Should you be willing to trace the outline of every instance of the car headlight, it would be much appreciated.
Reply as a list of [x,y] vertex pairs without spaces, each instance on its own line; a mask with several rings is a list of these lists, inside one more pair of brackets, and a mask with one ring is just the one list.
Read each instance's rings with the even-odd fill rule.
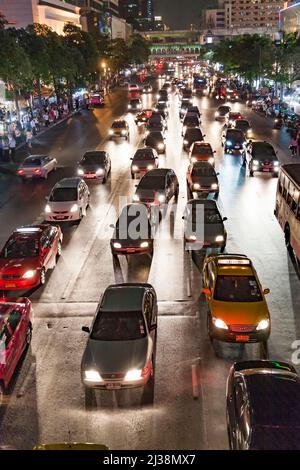
[[214,190],[218,189],[218,184],[217,183],[213,183],[211,186],[211,189],[215,189]]
[[220,115],[221,114],[217,111],[216,113],[215,111],[215,117],[219,117]]
[[189,141],[188,143],[188,140],[185,140],[183,141],[184,145],[188,145]]
[[199,183],[195,183],[194,185],[193,183],[193,188],[196,189],[196,190],[201,188],[201,185]]
[[133,197],[133,201],[135,202],[139,202],[140,200],[140,198],[136,193]]
[[192,236],[189,236],[189,240],[192,241],[196,241],[197,239],[198,238],[194,235],[190,235]]
[[142,377],[142,370],[139,370],[135,369],[137,370],[132,370],[127,372],[124,378],[124,381],[137,381],[141,379]]
[[222,235],[218,235],[215,239],[216,242],[223,242],[224,240],[224,236]]
[[78,211],[78,206],[79,205],[75,204],[71,207],[70,212],[73,213],[74,213]]
[[143,107],[140,105],[141,104],[137,105],[137,109],[141,109]]
[[36,272],[36,270],[29,270],[25,272],[22,277],[25,279],[29,279],[35,276]]
[[126,131],[124,130],[122,130],[121,133],[121,135],[125,136],[126,135]]
[[196,157],[192,157],[191,160],[194,164],[197,160],[197,158]]
[[158,197],[159,202],[161,203],[165,202],[166,199],[165,196],[166,195],[160,194]]
[[132,107],[129,103],[128,108],[129,109],[133,108]]
[[51,213],[51,209],[50,205],[47,204],[45,207],[45,213]]
[[132,167],[132,171],[138,171],[139,169],[137,165],[133,165]]
[[163,143],[159,143],[158,145],[158,149],[162,150],[163,148],[164,150],[164,144]]
[[228,140],[226,140],[226,144],[228,147],[232,146],[232,142]]
[[279,162],[277,161],[275,161],[274,164],[274,166],[279,166]]
[[96,175],[103,175],[104,174],[104,170],[103,169],[99,169],[96,171]]
[[79,168],[77,171],[77,174],[80,176],[84,175],[84,171],[83,170]]
[[113,244],[113,247],[117,249],[121,249],[122,247],[122,245],[120,243],[116,242]]
[[147,168],[149,171],[153,169],[153,165],[148,165]]
[[149,243],[147,242],[142,242],[140,245],[141,248],[148,248],[149,247]]
[[221,319],[213,317],[212,320],[213,323],[216,328],[228,330],[228,327],[225,322]]
[[214,158],[212,157],[208,159],[208,161],[210,164],[214,164]]
[[98,371],[92,370],[88,370],[84,372],[84,379],[86,382],[90,382],[99,383],[103,381],[103,380]]
[[159,99],[160,97],[159,93],[158,95],[157,93],[156,98]]
[[145,136],[148,136],[150,132],[148,129],[145,133]]
[[253,160],[252,164],[253,162],[253,165],[259,165],[259,161],[257,160]]
[[256,330],[258,331],[267,329],[269,326],[269,322],[270,324],[269,320],[265,319],[263,320],[261,320],[258,324]]
[[278,172],[279,171],[279,167],[277,166],[275,166],[274,169],[275,172]]
[[[109,135],[113,135],[114,133],[114,132],[111,128],[109,131]],[[129,107],[128,106],[128,108],[129,108]]]

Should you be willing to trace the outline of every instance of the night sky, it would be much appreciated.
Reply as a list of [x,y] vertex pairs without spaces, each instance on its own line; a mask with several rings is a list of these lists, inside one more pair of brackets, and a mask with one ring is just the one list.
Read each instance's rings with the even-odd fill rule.
[[162,16],[165,23],[168,26],[172,29],[190,29],[190,24],[194,24],[198,28],[200,21],[201,9],[217,2],[205,0],[154,0],[154,10],[155,16]]

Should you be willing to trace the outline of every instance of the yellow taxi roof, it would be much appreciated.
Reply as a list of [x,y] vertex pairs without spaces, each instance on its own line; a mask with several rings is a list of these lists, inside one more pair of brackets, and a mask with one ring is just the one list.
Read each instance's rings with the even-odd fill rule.
[[217,271],[219,275],[242,276],[250,276],[255,275],[251,266],[233,266],[221,265],[217,265]]

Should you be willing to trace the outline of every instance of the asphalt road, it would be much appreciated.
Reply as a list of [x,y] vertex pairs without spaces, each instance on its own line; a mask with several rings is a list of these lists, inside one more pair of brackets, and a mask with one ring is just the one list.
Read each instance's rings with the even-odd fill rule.
[[[56,181],[66,176],[72,176],[77,162],[85,150],[97,148],[108,150],[112,160],[112,173],[106,185],[91,183],[91,207],[79,226],[64,227],[63,253],[54,271],[48,276],[46,285],[31,293],[35,315],[32,345],[18,371],[10,388],[7,403],[0,413],[0,445],[10,445],[20,449],[31,449],[35,444],[64,441],[86,441],[106,444],[111,449],[228,449],[225,415],[225,384],[229,368],[235,360],[261,357],[260,346],[222,344],[214,351],[208,339],[206,329],[206,306],[201,291],[201,258],[192,259],[183,250],[181,218],[187,195],[185,177],[187,154],[182,151],[181,124],[178,117],[178,97],[172,95],[166,154],[160,157],[160,165],[174,169],[180,180],[179,202],[171,222],[163,221],[160,230],[165,236],[155,242],[153,263],[146,257],[140,256],[113,262],[109,247],[110,227],[119,211],[119,197],[122,205],[131,201],[136,182],[130,179],[130,158],[141,144],[144,130],[135,127],[134,116],[126,113],[127,97],[125,92],[119,91],[111,95],[105,108],[83,113],[51,129],[36,140],[32,153],[46,153],[56,156],[60,167],[46,182],[22,184],[17,177],[0,177],[0,242],[1,246],[16,226],[42,221],[45,198]],[[273,214],[277,180],[265,175],[249,178],[236,155],[224,155],[221,146],[222,124],[213,119],[218,102],[206,97],[195,100],[202,112],[202,129],[216,151],[216,165],[221,185],[219,204],[222,214],[228,217],[226,224],[228,235],[227,252],[244,253],[251,257],[264,287],[269,287],[272,293],[267,297],[272,319],[272,330],[268,353],[272,359],[291,360],[293,341],[300,339],[299,307],[300,303],[299,275],[285,248],[283,234]],[[159,302],[158,337],[155,384],[152,397],[137,391],[97,392],[97,408],[91,412],[85,409],[84,391],[80,378],[80,364],[86,338],[80,327],[90,324],[101,294],[110,283],[127,281],[150,282],[156,289]],[[288,149],[289,134],[272,129],[272,122],[236,103],[233,107],[249,116],[256,137],[274,142],[282,162],[289,162]],[[112,119],[123,115],[129,120],[131,132],[130,141],[113,142],[106,139]],[[151,107],[154,97],[143,96],[143,107]],[[24,151],[17,158],[24,158]]]

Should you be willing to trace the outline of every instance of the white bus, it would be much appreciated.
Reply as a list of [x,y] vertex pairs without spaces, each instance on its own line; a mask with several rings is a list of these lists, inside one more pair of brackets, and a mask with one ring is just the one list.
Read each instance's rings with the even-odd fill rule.
[[285,242],[288,249],[292,249],[298,260],[300,260],[300,163],[282,165],[279,173],[276,197],[276,205],[274,213],[278,220],[285,234]]

